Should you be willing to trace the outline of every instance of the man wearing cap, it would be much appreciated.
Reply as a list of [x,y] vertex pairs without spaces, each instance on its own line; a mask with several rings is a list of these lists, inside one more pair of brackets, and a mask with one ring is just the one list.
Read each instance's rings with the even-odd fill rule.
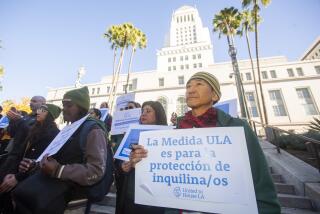
[[[234,118],[220,110],[213,107],[213,104],[217,103],[221,96],[220,85],[215,76],[207,72],[197,72],[189,79],[186,85],[186,99],[187,105],[192,109],[182,117],[177,120],[177,128],[181,129],[188,128],[221,127],[229,127],[240,126],[244,128],[250,163],[256,197],[259,213],[267,214],[276,214],[280,213],[280,206],[277,197],[274,185],[271,178],[264,155],[258,141],[258,139],[246,121],[244,121],[238,118]],[[140,145],[133,145],[134,149],[130,157],[130,161],[134,165],[147,155],[147,151]],[[167,209],[166,214],[173,214],[181,212],[181,210]]]
[[[13,196],[16,203],[16,213],[31,213],[62,214],[68,202],[73,199],[86,197],[86,190],[85,186],[93,185],[101,179],[105,171],[106,157],[107,152],[105,134],[102,126],[97,122],[89,129],[85,128],[88,123],[93,124],[88,121],[97,121],[89,117],[74,133],[56,154],[52,156],[45,155],[40,163],[40,172],[36,173],[25,180],[13,191]],[[64,94],[62,102],[63,104],[63,115],[65,121],[73,123],[87,115],[90,105],[89,92],[87,87],[71,90]],[[83,137],[84,146],[80,145],[82,141]],[[85,131],[89,132],[84,135]]]

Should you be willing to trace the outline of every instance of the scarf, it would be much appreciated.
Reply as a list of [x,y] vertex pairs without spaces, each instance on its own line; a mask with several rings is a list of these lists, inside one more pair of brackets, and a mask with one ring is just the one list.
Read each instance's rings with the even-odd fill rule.
[[216,109],[212,107],[213,108],[210,108],[203,114],[197,117],[196,117],[192,115],[192,111],[188,111],[182,119],[178,122],[178,126],[176,126],[180,129],[191,128],[199,128],[212,127],[216,127],[217,119],[217,113]]

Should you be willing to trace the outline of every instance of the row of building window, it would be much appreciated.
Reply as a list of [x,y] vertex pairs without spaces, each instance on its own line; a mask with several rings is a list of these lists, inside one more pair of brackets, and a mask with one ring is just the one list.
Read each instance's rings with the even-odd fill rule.
[[99,95],[100,93],[100,87],[96,87],[98,88],[92,88],[91,91],[91,95]]
[[187,15],[176,17],[177,24],[178,23],[186,22],[190,21],[194,21],[194,19],[193,14],[189,14]]
[[[304,110],[306,115],[317,115],[320,113],[319,112],[313,98],[309,88],[297,88],[296,90],[297,96],[299,100],[300,105],[302,106]],[[268,92],[272,107],[274,116],[288,116],[284,100],[282,94],[281,90],[270,90]],[[246,98],[248,105],[249,113],[251,117],[259,117],[259,114],[256,101],[256,96],[254,92],[246,92]]]
[[[304,110],[306,115],[318,115],[319,112],[314,102],[309,88],[300,88],[296,89],[297,95],[301,105]],[[286,116],[288,115],[282,95],[281,90],[270,90],[268,93],[270,98],[274,116],[278,117],[279,116]],[[251,117],[259,117],[259,113],[256,102],[255,93],[253,92],[246,92],[246,98],[248,102],[249,113]],[[180,96],[177,100],[176,113],[180,116],[184,114],[188,109],[185,98]],[[160,97],[158,100],[163,106],[167,113],[167,109],[168,103],[166,97]]]
[[[187,61],[189,58],[189,56],[187,55],[183,56],[180,56],[180,61]],[[201,59],[201,54],[193,54],[192,57],[192,59]],[[171,62],[176,62],[176,57],[169,57],[168,60],[169,64]]]
[[[301,76],[300,77],[304,76],[303,68],[299,67],[296,69],[297,76]],[[289,77],[295,77],[295,73],[293,69],[292,68],[288,68],[287,71]],[[262,79],[269,79],[269,76],[267,71],[261,71]],[[275,70],[270,70],[269,73],[271,78],[277,78],[277,74]],[[252,73],[250,72],[246,72],[248,73],[245,73],[246,80],[252,80]],[[315,66],[314,69],[315,67],[316,74],[320,75],[320,66]]]
[[[306,115],[318,115],[319,112],[315,103],[312,95],[309,88],[297,88],[296,90],[297,96],[299,100],[300,105],[302,106],[304,110]],[[269,90],[268,93],[272,108],[274,117],[288,116],[286,106],[282,94],[281,90]],[[246,92],[245,95],[248,105],[249,113],[251,117],[259,117],[259,113],[256,101],[256,96],[255,92]],[[179,116],[184,114],[188,109],[185,98],[181,96],[177,100],[176,112]],[[167,109],[168,103],[166,97],[160,97],[158,100],[163,106],[167,113]],[[184,84],[184,76],[178,76],[179,86]],[[164,86],[164,78],[159,78],[159,86]],[[95,107],[96,103],[92,103],[90,107]]]
[[[185,64],[187,65],[180,65],[180,70],[184,70],[184,69],[188,70],[189,68],[189,64]],[[193,66],[193,68],[202,68],[202,63],[194,63]],[[173,71],[177,70],[177,67],[175,66],[169,66],[168,69],[168,71]]]
[[[178,84],[180,85],[184,85],[184,76],[178,76]],[[162,77],[158,79],[159,88],[160,87],[164,87],[164,78]]]
[[[137,78],[133,79],[132,79],[131,83],[128,86],[128,91],[132,91],[137,89]],[[91,88],[91,95],[99,95],[100,93],[100,87],[96,87],[98,88]],[[178,76],[178,84],[180,85],[184,85],[184,76]],[[298,68],[296,69],[298,76],[304,76],[304,74],[302,68]],[[289,77],[294,77],[294,73],[292,68],[288,68],[290,69],[287,69]],[[270,70],[270,74],[271,78],[277,78],[277,74],[276,74],[275,70]],[[160,78],[158,79],[159,87],[163,87],[164,85],[164,78]],[[248,73],[245,73],[246,79],[247,80],[252,80],[252,75],[250,72],[246,72]],[[202,68],[202,63],[194,63],[192,68]],[[177,66],[169,66],[167,71],[173,71],[177,70]],[[180,65],[180,70],[189,69],[189,65],[187,64],[185,65]],[[262,78],[264,79],[268,79],[268,76],[266,71],[262,71]],[[314,67],[316,72],[316,74],[320,75],[320,65]],[[107,93],[110,93],[111,86],[107,86]],[[125,91],[126,85],[123,85],[123,91]]]

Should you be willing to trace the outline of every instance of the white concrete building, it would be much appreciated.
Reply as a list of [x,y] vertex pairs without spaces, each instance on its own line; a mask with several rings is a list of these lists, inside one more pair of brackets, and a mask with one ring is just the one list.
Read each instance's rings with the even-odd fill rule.
[[320,59],[320,35],[315,41],[310,47],[310,48],[307,49],[300,59],[303,60],[307,60]]
[[198,68],[205,69],[214,62],[213,55],[212,45],[208,28],[203,27],[201,19],[196,8],[188,6],[183,6],[174,12],[172,16],[168,41],[166,41],[165,47],[158,51],[157,52],[157,69],[159,72],[172,71],[186,71]]
[[[167,113],[168,122],[172,112],[177,112],[178,115],[182,115],[187,109],[184,98],[186,81],[197,71],[206,71],[215,75],[221,83],[222,96],[221,101],[237,98],[237,94],[234,77],[229,76],[233,72],[231,62],[213,63],[212,47],[208,30],[202,27],[201,20],[196,9],[188,6],[183,6],[173,13],[171,22],[170,39],[167,47],[162,48],[157,54],[158,60],[157,70],[135,72],[131,74],[129,90],[136,93],[136,101],[142,104],[146,100],[159,100],[163,105]],[[274,125],[287,130],[301,130],[307,127],[313,117],[319,115],[320,105],[320,59],[301,60],[288,62],[285,56],[275,56],[277,57],[261,58],[260,60],[263,88],[270,125]],[[243,78],[244,87],[251,115],[254,120],[259,121],[259,114],[256,101],[256,96],[254,88],[252,72],[249,60],[240,60],[239,65],[240,71]],[[103,77],[99,83],[86,84],[89,88],[92,107],[99,107],[102,102],[107,101],[111,90],[112,75]],[[61,98],[65,92],[74,88],[74,86],[69,86],[49,90],[47,97],[47,101],[61,106]],[[194,25],[187,22],[195,23],[196,29],[196,40],[188,38],[188,29],[185,37],[184,32],[184,26],[188,27]],[[122,74],[119,79],[117,95],[123,94],[126,81],[126,75]],[[189,64],[189,69],[181,69],[182,61],[185,65]],[[200,60],[196,63],[202,63],[202,66],[192,67],[196,60]],[[200,58],[192,59],[193,54],[197,56],[201,54]],[[178,31],[182,25],[182,33]],[[183,61],[179,59],[182,55]],[[173,68],[174,64],[176,67],[175,71]],[[176,61],[172,62],[175,56]],[[185,56],[188,56],[186,61]],[[180,36],[182,34],[182,41]]]

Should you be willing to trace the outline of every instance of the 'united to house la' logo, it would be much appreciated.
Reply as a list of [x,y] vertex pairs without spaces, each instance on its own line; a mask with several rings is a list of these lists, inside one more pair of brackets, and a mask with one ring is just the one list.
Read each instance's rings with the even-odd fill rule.
[[175,196],[175,197],[179,198],[181,196],[181,192],[180,187],[175,187],[173,191],[173,192]]

